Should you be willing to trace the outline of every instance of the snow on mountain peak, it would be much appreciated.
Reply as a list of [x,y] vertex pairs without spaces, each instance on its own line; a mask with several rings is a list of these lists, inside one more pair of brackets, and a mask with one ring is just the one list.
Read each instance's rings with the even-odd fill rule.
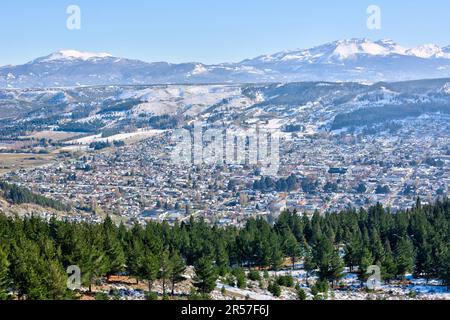
[[383,39],[376,42],[375,43],[387,49],[391,54],[395,54],[404,55],[406,54],[407,48],[402,47],[391,39]]
[[427,44],[408,50],[408,54],[411,55],[421,58],[426,58],[424,59],[433,58],[450,58],[450,54],[444,52],[442,48],[437,45],[433,44]]
[[336,57],[342,60],[345,59],[351,58],[357,55],[363,54],[373,56],[385,56],[391,54],[404,54],[406,50],[391,40],[382,40],[375,42],[368,39],[350,39],[336,42],[336,48],[334,51],[332,56]]
[[303,49],[284,51],[271,55],[261,56],[255,59],[264,63],[268,63],[276,61],[287,62],[307,62],[312,63],[321,61],[322,62],[332,62],[336,60],[345,60],[354,58],[360,55],[375,56],[406,55],[407,49],[401,46],[389,39],[380,40],[375,42],[369,39],[361,39],[355,38],[353,39],[339,40],[322,45],[309,49]]
[[203,74],[208,72],[208,69],[202,64],[196,64],[194,69],[191,73],[192,75],[196,75]]
[[337,46],[333,54],[341,59],[347,59],[359,54],[364,54],[376,56],[379,55],[385,56],[393,54],[413,56],[415,57],[427,59],[434,58],[441,58],[450,59],[450,47],[441,48],[441,47],[435,44],[426,44],[414,48],[408,49],[401,46],[389,39],[385,39],[374,42],[367,39],[352,39],[348,40],[337,41]]
[[46,57],[45,57],[43,61],[67,60],[81,60],[86,61],[92,59],[103,58],[107,58],[112,57],[112,55],[107,53],[100,53],[84,52],[73,50],[62,50],[57,52],[56,52]]

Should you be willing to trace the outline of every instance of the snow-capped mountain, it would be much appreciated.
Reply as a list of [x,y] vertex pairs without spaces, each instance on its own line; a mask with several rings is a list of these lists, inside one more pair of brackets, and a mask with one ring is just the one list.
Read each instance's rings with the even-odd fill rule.
[[265,55],[235,63],[226,63],[214,65],[208,65],[196,62],[176,64],[164,62],[147,63],[142,61],[116,57],[107,53],[94,53],[65,50],[36,59],[24,65],[0,67],[0,87],[16,87],[20,88],[35,87],[49,87],[91,85],[171,84],[228,83],[271,82],[324,81],[355,81],[364,82],[397,81],[417,79],[450,77],[450,46],[445,47],[429,44],[413,48],[405,48],[391,40],[372,41],[368,39],[350,39],[336,41],[308,49],[291,50]]
[[249,62],[255,61],[270,62],[290,62],[295,61],[311,63],[329,63],[351,59],[353,59],[359,56],[385,56],[397,54],[400,55],[405,55],[408,50],[389,40],[382,40],[375,42],[373,42],[367,39],[351,39],[349,40],[341,40],[315,47],[311,49],[291,50],[269,55],[261,56],[255,59],[246,61]]
[[407,54],[421,58],[427,59],[430,58],[441,58],[450,59],[450,47],[441,48],[438,46],[434,44],[426,44],[428,45],[423,45],[416,48],[411,49],[407,51]]
[[111,58],[113,55],[106,53],[100,53],[82,52],[74,50],[61,50],[50,55],[36,60],[30,63],[39,62],[49,62],[77,60],[87,61],[88,60],[98,59]]

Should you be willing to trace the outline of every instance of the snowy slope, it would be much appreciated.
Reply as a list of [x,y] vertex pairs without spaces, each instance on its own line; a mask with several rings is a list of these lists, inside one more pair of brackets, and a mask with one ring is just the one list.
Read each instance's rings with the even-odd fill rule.
[[80,52],[73,50],[63,50],[18,66],[8,66],[0,67],[0,87],[7,88],[52,87],[90,85],[134,85],[157,84],[204,84],[280,82],[319,81],[354,81],[359,82],[398,81],[431,78],[443,78],[450,77],[450,47],[443,47],[433,44],[428,44],[412,48],[406,48],[389,39],[374,41],[367,39],[349,39],[331,42],[308,49],[289,50],[265,55],[235,63],[227,63],[208,65],[197,62],[174,64],[166,62],[158,62],[150,63],[118,57],[105,53]]

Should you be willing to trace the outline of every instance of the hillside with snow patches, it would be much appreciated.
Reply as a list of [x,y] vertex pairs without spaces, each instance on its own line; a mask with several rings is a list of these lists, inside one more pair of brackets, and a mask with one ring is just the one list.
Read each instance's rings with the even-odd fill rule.
[[264,124],[272,128],[287,131],[307,130],[311,132],[338,130],[347,127],[357,127],[417,117],[426,114],[436,114],[448,117],[450,113],[450,79],[437,79],[400,82],[379,82],[372,85],[352,82],[309,82],[239,85],[183,85],[107,86],[75,87],[70,88],[0,89],[0,133],[4,136],[25,135],[30,131],[52,130],[85,134],[96,137],[108,137],[112,134],[135,133],[139,135],[157,130],[166,130],[184,126],[194,120],[201,121],[211,126]]
[[406,48],[390,40],[373,41],[368,39],[349,39],[336,41],[307,49],[290,50],[265,55],[235,63],[226,63],[211,65],[195,62],[174,64],[166,62],[147,62],[117,57],[107,53],[94,53],[65,50],[51,54],[45,57],[38,58],[23,65],[0,67],[0,88],[28,88],[112,85],[182,84],[202,84],[290,82],[308,81],[359,82],[372,83],[382,81],[399,81],[450,77],[450,46],[445,47],[429,44],[413,48]]

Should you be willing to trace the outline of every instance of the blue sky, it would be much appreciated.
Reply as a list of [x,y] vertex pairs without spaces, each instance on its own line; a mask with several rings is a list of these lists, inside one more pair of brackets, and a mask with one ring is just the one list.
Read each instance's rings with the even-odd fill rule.
[[[450,0],[409,1],[403,0],[309,0],[153,0],[71,0],[1,0],[0,5],[0,38],[2,43],[0,53],[0,65],[19,64],[61,49],[73,49],[82,51],[109,52],[116,56],[135,58],[147,61],[160,61],[179,62],[198,61],[206,63],[231,62],[288,49],[305,48],[342,38],[366,37],[371,39],[390,38],[405,46],[413,46],[426,43],[450,45]],[[81,8],[81,30],[70,31],[66,27],[66,8],[74,3]],[[382,15],[382,30],[369,30],[366,26],[367,15],[366,10],[370,4],[379,5]]]

